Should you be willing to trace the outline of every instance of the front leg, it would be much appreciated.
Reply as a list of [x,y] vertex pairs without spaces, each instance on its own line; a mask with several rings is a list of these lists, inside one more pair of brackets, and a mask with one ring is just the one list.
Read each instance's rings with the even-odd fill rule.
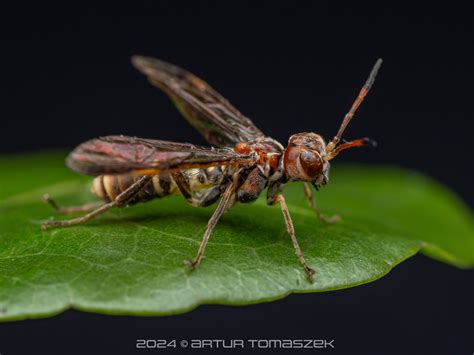
[[310,282],[314,281],[315,270],[309,266],[304,257],[301,250],[296,237],[294,227],[292,221],[285,199],[283,195],[280,194],[276,196],[276,202],[279,202],[284,218],[288,233],[291,237],[294,249],[299,260],[307,274]]
[[317,206],[313,195],[309,184],[310,183],[304,182],[304,188],[305,196],[308,202],[310,207],[315,211],[316,217],[322,221],[327,224],[332,224],[337,222],[341,220],[340,216],[336,214],[331,216],[332,217],[327,217],[322,214]]

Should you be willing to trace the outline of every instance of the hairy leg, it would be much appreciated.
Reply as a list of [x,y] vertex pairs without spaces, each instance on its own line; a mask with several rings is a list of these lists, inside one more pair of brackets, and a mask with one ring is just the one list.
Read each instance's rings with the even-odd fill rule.
[[341,220],[341,217],[337,214],[330,217],[327,217],[322,214],[317,206],[313,195],[309,184],[310,183],[304,182],[304,188],[305,196],[308,202],[310,207],[315,211],[316,217],[327,224],[332,224],[337,222]]
[[294,227],[292,221],[284,196],[280,194],[277,198],[277,200],[280,204],[286,225],[288,233],[291,237],[296,254],[299,260],[306,272],[310,281],[313,282],[314,278],[315,270],[308,265],[303,255],[296,238]]
[[121,193],[112,201],[108,203],[104,204],[83,216],[67,220],[53,221],[48,221],[41,224],[41,228],[45,230],[51,227],[64,227],[69,226],[76,225],[81,223],[92,219],[110,209],[114,207],[122,206],[132,199],[152,178],[149,176],[143,176],[136,182]]

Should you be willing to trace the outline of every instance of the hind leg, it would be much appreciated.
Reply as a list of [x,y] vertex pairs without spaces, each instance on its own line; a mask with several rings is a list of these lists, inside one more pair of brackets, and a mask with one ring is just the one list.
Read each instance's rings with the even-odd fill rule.
[[143,176],[136,182],[121,193],[112,201],[108,203],[104,204],[88,213],[80,217],[75,218],[67,220],[53,221],[48,221],[41,224],[41,228],[45,230],[51,227],[65,227],[79,224],[92,219],[110,209],[114,207],[119,207],[124,205],[134,198],[137,193],[150,182],[151,178],[150,176]]
[[63,214],[69,214],[79,212],[85,212],[93,210],[99,207],[105,203],[101,201],[92,202],[77,206],[70,206],[64,207],[60,206],[47,194],[46,193],[43,197],[43,202],[47,203],[48,204],[57,212]]

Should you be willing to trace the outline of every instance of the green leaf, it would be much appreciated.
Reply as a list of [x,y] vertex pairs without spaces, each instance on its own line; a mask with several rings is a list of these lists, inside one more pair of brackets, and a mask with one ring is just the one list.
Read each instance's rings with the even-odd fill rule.
[[41,231],[37,222],[54,215],[50,207],[39,202],[42,194],[48,192],[62,204],[77,204],[93,200],[88,189],[91,179],[77,176],[63,166],[63,155],[57,152],[0,158],[2,173],[0,177],[0,319],[9,320],[52,315],[71,307],[83,310],[114,314],[159,315],[184,312],[204,303],[230,304],[235,305],[257,303],[281,298],[291,293],[335,290],[367,283],[385,275],[397,264],[420,251],[434,258],[459,267],[474,267],[474,234],[472,214],[464,204],[450,191],[420,174],[390,167],[348,166],[334,164],[330,185],[316,194],[317,202],[326,215],[337,213],[343,215],[343,221],[329,227],[317,220],[305,203],[301,183],[290,184],[285,192],[301,248],[308,261],[317,271],[315,283],[309,283],[295,255],[278,206],[267,207],[263,198],[251,205],[237,205],[222,218],[210,240],[205,257],[199,268],[191,273],[184,268],[183,260],[195,256],[207,221],[215,206],[203,209],[190,207],[181,197],[167,198],[109,212],[93,221],[76,227]]

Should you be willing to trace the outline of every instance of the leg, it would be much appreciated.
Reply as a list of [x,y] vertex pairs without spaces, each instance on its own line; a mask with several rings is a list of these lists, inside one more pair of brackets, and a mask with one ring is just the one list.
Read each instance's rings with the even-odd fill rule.
[[304,190],[306,198],[310,206],[314,211],[316,215],[316,217],[327,224],[332,224],[341,220],[341,217],[338,215],[334,215],[328,218],[322,214],[317,206],[309,185],[307,182],[304,182]]
[[220,186],[215,186],[207,191],[205,194],[199,195],[188,200],[189,203],[194,206],[199,207],[205,207],[209,206],[214,203],[221,197],[225,190]]
[[151,176],[142,176],[139,180],[117,196],[114,201],[104,204],[96,209],[85,215],[77,218],[67,220],[55,221],[48,221],[41,224],[41,227],[44,231],[50,227],[63,227],[75,225],[79,224],[86,221],[90,220],[106,211],[111,208],[124,205],[131,199],[151,180]]
[[204,254],[207,243],[214,228],[222,214],[228,210],[232,203],[235,191],[234,183],[231,183],[226,189],[214,213],[208,222],[207,227],[205,232],[196,257],[192,260],[186,260],[185,263],[188,267],[192,269],[196,268],[199,264]]
[[303,256],[296,237],[293,224],[289,212],[285,199],[283,195],[278,195],[277,200],[280,204],[288,232],[292,240],[294,249],[299,260],[306,272],[310,281],[313,282],[314,278],[315,270],[310,267]]
[[100,201],[88,203],[78,206],[74,206],[62,207],[57,204],[47,193],[43,197],[43,201],[48,204],[59,213],[65,214],[69,214],[77,212],[84,212],[93,210],[99,207],[104,204],[104,203]]

